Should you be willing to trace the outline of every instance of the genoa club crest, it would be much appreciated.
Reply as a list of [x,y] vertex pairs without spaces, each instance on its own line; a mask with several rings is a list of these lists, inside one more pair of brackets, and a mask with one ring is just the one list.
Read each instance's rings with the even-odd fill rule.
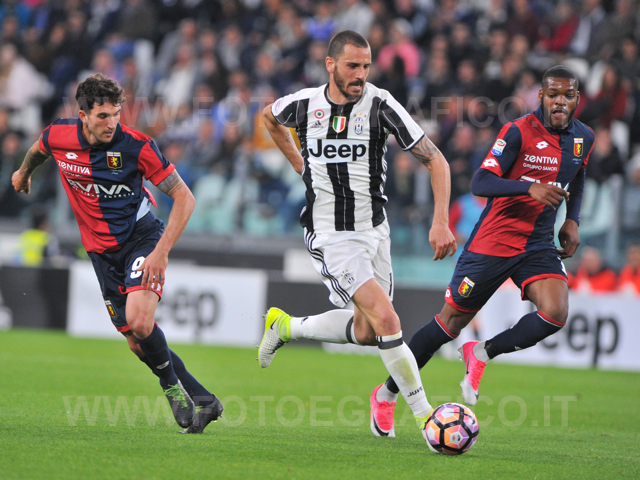
[[117,312],[110,301],[109,300],[105,300],[105,304],[109,314],[111,318],[115,318],[118,316]]
[[119,152],[107,152],[107,160],[108,166],[112,169],[121,169],[122,167],[122,160],[121,153]]
[[341,132],[345,129],[346,125],[346,117],[342,116],[337,116],[333,118],[333,122],[332,126],[336,133],[340,133]]
[[475,284],[473,281],[472,281],[467,277],[465,277],[458,289],[458,293],[463,297],[468,297]]
[[574,156],[579,157],[581,157],[583,153],[583,138],[574,138]]

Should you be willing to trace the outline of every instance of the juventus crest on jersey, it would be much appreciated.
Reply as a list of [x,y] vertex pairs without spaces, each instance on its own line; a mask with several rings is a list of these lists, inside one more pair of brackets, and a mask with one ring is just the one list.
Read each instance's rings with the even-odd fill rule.
[[425,134],[400,104],[386,91],[367,83],[359,101],[340,105],[333,103],[328,96],[328,84],[317,88],[305,89],[277,100],[272,106],[272,113],[278,122],[297,131],[301,145],[301,153],[304,159],[303,179],[306,185],[306,206],[301,215],[301,224],[310,231],[325,233],[337,231],[362,231],[379,225],[387,218],[383,207],[387,200],[384,193],[387,165],[384,157],[389,133],[393,134],[403,150],[411,149]]

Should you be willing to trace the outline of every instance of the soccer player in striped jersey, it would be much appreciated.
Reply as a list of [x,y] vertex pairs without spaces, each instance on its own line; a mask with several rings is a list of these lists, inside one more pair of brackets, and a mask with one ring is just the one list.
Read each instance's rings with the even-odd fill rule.
[[[487,204],[464,248],[446,293],[444,306],[440,313],[412,337],[409,345],[421,369],[441,346],[455,339],[498,288],[509,278],[521,289],[522,300],[531,300],[537,310],[523,316],[515,325],[486,341],[465,343],[459,351],[466,368],[461,386],[465,402],[473,407],[478,400],[478,387],[488,361],[500,355],[528,348],[559,331],[565,324],[568,313],[568,297],[567,274],[561,259],[572,257],[581,242],[578,229],[586,166],[595,141],[592,129],[573,118],[579,99],[579,82],[574,72],[563,66],[556,66],[545,72],[539,93],[540,107],[535,111],[505,125],[472,181],[472,190],[475,195],[488,198]],[[393,422],[393,408],[400,387],[394,378],[390,377],[374,390],[386,418]],[[566,219],[558,234],[560,249],[554,246],[554,226],[558,207],[564,199],[567,203]]]
[[[157,375],[178,424],[185,428],[182,433],[199,433],[222,413],[222,406],[218,398],[204,387],[188,372],[179,356],[168,347],[164,334],[154,320],[156,306],[162,294],[169,252],[184,230],[195,205],[193,195],[170,162],[160,152],[152,138],[118,123],[125,91],[114,81],[97,72],[79,84],[76,95],[80,109],[78,118],[58,119],[45,129],[39,140],[30,148],[20,168],[13,175],[12,181],[15,191],[29,193],[32,172],[51,156],[58,165],[61,179],[80,229],[82,243],[92,261],[113,326],[126,337],[130,349]],[[141,185],[145,177],[174,200],[166,231],[162,221],[155,218],[149,206],[155,202],[149,191]]]
[[[409,151],[430,170],[436,208],[429,240],[435,251],[434,261],[455,252],[456,242],[448,226],[448,208],[450,192],[450,175],[447,161],[402,106],[386,91],[366,82],[371,62],[371,49],[363,37],[353,31],[344,31],[331,38],[326,59],[329,83],[317,88],[305,89],[282,98],[264,109],[263,118],[273,139],[306,184],[306,206],[301,215],[306,245],[314,265],[330,292],[329,298],[339,309],[308,317],[293,317],[276,308],[270,308],[265,318],[265,332],[259,348],[259,364],[264,368],[269,366],[277,350],[289,341],[304,338],[323,342],[377,345],[383,362],[410,406],[419,426],[423,427],[431,408],[426,398],[415,359],[402,337],[400,321],[393,307],[393,275],[391,265],[389,231],[384,206],[387,199],[384,193],[387,166],[385,156],[388,135],[393,134],[402,149]],[[393,436],[394,432],[372,421],[371,428],[375,435]],[[301,151],[297,149],[288,128],[295,128],[300,139]],[[355,310],[344,308],[352,302]]]

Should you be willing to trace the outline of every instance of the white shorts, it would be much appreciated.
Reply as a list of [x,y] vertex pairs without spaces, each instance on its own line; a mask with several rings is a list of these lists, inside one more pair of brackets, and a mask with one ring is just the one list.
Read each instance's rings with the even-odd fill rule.
[[356,232],[348,231],[342,232],[322,233],[310,232],[304,228],[305,243],[312,258],[313,266],[322,277],[324,283],[330,291],[329,299],[335,305],[341,308],[345,307],[359,288],[370,279],[375,278],[392,300],[394,286],[390,250],[389,224],[385,221],[377,227],[363,231]]

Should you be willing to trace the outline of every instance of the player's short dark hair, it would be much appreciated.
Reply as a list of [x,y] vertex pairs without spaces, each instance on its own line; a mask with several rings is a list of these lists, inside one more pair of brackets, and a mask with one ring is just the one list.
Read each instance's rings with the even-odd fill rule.
[[91,75],[78,85],[76,96],[76,100],[79,106],[84,112],[88,113],[93,109],[94,105],[102,105],[106,103],[119,104],[125,101],[124,89],[114,80],[110,79],[101,73],[96,73]]
[[346,44],[353,45],[360,48],[369,48],[369,44],[363,36],[352,30],[345,30],[333,36],[329,43],[327,56],[336,60],[342,53]]
[[570,79],[575,80],[576,84],[576,89],[579,90],[579,79],[575,73],[569,68],[565,66],[561,65],[556,66],[552,67],[545,72],[542,79],[542,86],[545,87],[548,78],[555,78]]

